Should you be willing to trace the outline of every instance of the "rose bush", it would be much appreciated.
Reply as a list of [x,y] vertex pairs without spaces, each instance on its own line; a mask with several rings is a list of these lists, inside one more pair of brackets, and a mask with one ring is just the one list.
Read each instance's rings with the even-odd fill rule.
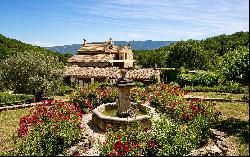
[[155,107],[160,114],[160,119],[156,121],[152,120],[152,126],[149,130],[142,129],[138,124],[128,129],[121,129],[118,131],[109,130],[107,139],[101,146],[101,155],[118,156],[131,156],[129,155],[138,156],[165,155],[169,156],[176,155],[180,156],[182,155],[186,155],[193,149],[199,147],[205,143],[206,143],[210,135],[209,130],[218,120],[220,113],[213,108],[215,104],[207,102],[202,99],[196,99],[186,102],[183,97],[187,92],[180,89],[179,85],[171,83],[173,84],[159,84],[150,86],[149,88],[150,93],[145,92],[142,90],[134,90],[134,95],[139,101],[139,96],[142,96],[142,100],[146,97],[145,101],[149,101],[151,106]]
[[17,130],[18,136],[13,139],[16,144],[17,154],[20,155],[57,155],[63,152],[64,148],[68,147],[77,142],[83,137],[81,130],[82,127],[81,120],[83,113],[79,107],[71,102],[66,103],[58,100],[54,101],[50,100],[43,100],[42,105],[38,106],[31,110],[29,114],[21,118],[19,124],[20,128]]
[[163,112],[163,113],[169,108],[175,108],[178,104],[182,104],[184,103],[184,99],[183,97],[186,93],[187,95],[187,91],[182,90],[178,84],[172,82],[171,84],[158,84],[150,86],[150,90],[152,91],[148,96],[147,102],[148,100],[152,106],[156,108],[159,112]]
[[117,89],[114,87],[105,86],[103,87],[99,84],[95,83],[83,88],[76,94],[74,96],[72,99],[75,105],[76,101],[84,111],[87,112],[102,104],[111,102],[115,102],[115,99],[117,95]]

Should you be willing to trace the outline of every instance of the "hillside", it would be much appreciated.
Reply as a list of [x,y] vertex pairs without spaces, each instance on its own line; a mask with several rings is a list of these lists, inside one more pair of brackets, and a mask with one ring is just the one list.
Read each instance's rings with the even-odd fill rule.
[[[132,50],[149,50],[156,49],[163,46],[166,46],[172,43],[175,43],[175,41],[157,41],[148,40],[144,41],[128,41],[130,42],[124,41],[114,41],[114,45],[120,45],[118,46],[125,45],[131,44]],[[70,45],[58,46],[48,47],[44,47],[52,51],[59,52],[64,54],[69,52],[70,53],[75,54],[78,49],[83,45],[81,44],[74,44]]]
[[32,46],[34,45],[24,43],[18,40],[9,38],[4,36],[5,35],[0,34],[0,60],[2,60],[10,57],[18,53],[21,53],[25,51],[38,51],[42,53],[46,53],[52,55],[57,56],[61,62],[65,63],[67,59],[68,55],[69,56],[71,55],[65,54],[63,56],[63,54],[56,52],[51,51],[47,49],[37,46]]
[[238,49],[241,49],[241,47],[249,47],[249,32],[236,32],[230,35],[226,35],[224,34],[212,37],[207,38],[203,40],[192,40],[192,39],[185,41],[178,41],[172,44],[165,46],[159,48],[154,50],[134,50],[134,60],[138,60],[138,64],[145,68],[149,68],[153,67],[157,64],[158,67],[168,67],[177,68],[184,67],[190,69],[202,69],[206,70],[215,68],[218,64],[217,61],[225,58],[224,55],[230,52],[235,51]]

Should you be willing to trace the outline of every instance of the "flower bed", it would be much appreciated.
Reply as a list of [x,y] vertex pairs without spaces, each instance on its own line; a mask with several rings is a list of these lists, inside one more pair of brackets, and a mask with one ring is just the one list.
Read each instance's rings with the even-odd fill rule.
[[17,132],[19,136],[15,136],[14,140],[16,149],[16,155],[57,155],[63,152],[64,149],[79,141],[82,137],[81,128],[82,127],[81,120],[83,113],[80,108],[76,106],[71,102],[65,103],[66,102],[47,100],[43,100],[42,105],[38,106],[31,110],[29,114],[21,118],[19,125],[20,127]]
[[[142,130],[137,124],[129,129],[121,129],[118,131],[109,130],[107,140],[101,146],[101,155],[120,156],[127,156],[131,155],[136,156],[146,155],[148,156],[165,155],[169,156],[176,155],[186,155],[193,149],[199,147],[207,142],[210,135],[209,130],[217,121],[220,114],[221,113],[214,110],[214,104],[206,102],[201,99],[193,100],[188,103],[184,101],[183,97],[186,93],[186,91],[181,90],[177,84],[159,84],[150,86],[149,92],[145,101],[149,101],[152,106],[156,108],[161,115],[160,120],[156,121],[152,120],[152,128],[148,130]],[[142,94],[143,98],[145,97],[144,92],[138,92]]]
[[84,111],[87,112],[90,110],[91,110],[102,104],[106,103],[110,103],[115,101],[115,97],[117,96],[117,89],[113,87],[106,86],[102,87],[101,84],[93,84],[81,89],[80,92],[73,96],[72,100],[74,103],[75,105],[76,101]]

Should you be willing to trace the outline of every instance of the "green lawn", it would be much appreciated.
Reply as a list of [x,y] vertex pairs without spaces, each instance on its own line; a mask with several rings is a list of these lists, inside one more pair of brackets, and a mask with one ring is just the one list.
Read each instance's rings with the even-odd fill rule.
[[18,133],[16,131],[18,127],[20,118],[27,114],[30,108],[26,108],[22,109],[5,111],[0,112],[0,119],[1,123],[0,128],[0,152],[8,151],[12,149],[13,147],[12,148],[13,143],[12,142],[11,137],[14,133]]
[[222,117],[222,119],[218,125],[218,130],[220,130],[226,132],[228,136],[233,136],[232,142],[235,142],[238,146],[238,150],[242,156],[249,156],[249,103],[235,102],[217,102],[216,109],[220,110],[222,114],[221,119]]
[[234,99],[241,100],[243,96],[249,95],[247,94],[239,94],[227,93],[211,92],[191,92],[187,94],[190,94],[188,95],[197,96],[205,96],[211,98],[219,98],[230,99]]

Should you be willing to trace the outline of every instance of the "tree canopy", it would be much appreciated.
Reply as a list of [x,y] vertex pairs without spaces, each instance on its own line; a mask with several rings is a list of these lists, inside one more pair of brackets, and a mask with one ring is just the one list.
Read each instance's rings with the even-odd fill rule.
[[63,64],[57,60],[59,59],[52,55],[47,55],[38,51],[24,51],[26,52],[16,54],[0,62],[1,75],[0,80],[5,88],[12,90],[16,93],[37,94],[54,94],[60,86],[62,82],[63,76]]
[[179,68],[183,67],[187,69],[194,70],[215,70],[217,63],[218,65],[219,58],[228,52],[233,51],[239,47],[249,47],[249,32],[237,32],[230,35],[221,35],[213,37],[208,38],[203,40],[195,40],[179,41],[155,50],[142,50],[138,51],[134,50],[134,58],[139,61],[137,62],[140,66],[145,68],[154,67],[157,63],[158,67]]

